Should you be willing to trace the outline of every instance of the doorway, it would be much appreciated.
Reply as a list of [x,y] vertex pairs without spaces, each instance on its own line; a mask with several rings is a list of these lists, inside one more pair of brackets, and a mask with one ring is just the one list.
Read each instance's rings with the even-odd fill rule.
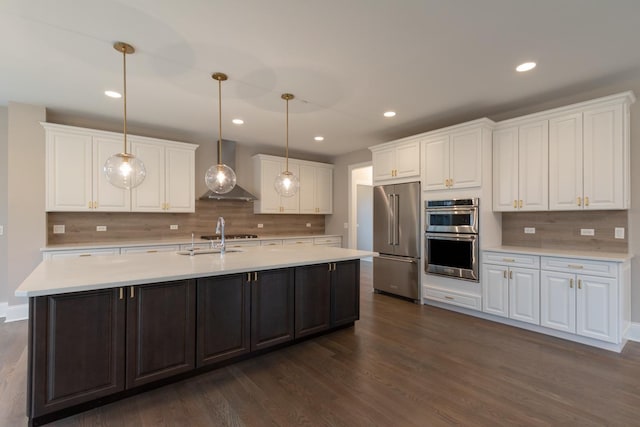
[[371,162],[350,165],[349,169],[349,243],[348,248],[372,251],[373,247],[372,241],[373,233],[373,197],[372,174],[372,167]]

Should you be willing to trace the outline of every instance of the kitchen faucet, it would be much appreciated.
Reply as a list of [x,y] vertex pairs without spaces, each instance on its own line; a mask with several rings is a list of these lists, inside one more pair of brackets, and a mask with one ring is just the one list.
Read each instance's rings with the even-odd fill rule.
[[225,253],[225,232],[224,230],[225,226],[225,222],[224,217],[220,216],[217,221],[216,230],[216,234],[220,234],[221,236],[221,240],[218,246],[219,249],[220,247],[220,253],[223,254]]

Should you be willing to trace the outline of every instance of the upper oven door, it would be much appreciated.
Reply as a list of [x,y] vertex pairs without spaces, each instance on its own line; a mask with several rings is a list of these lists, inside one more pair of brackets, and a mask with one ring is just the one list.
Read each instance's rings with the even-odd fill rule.
[[427,208],[425,212],[425,232],[431,232],[460,233],[478,234],[478,207],[465,207],[463,208]]

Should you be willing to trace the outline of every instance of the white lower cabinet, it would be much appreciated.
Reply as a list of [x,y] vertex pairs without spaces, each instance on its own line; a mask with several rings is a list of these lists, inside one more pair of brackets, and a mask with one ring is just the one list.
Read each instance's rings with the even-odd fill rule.
[[508,264],[509,257],[505,257],[505,264],[483,264],[482,276],[484,281],[483,286],[483,311],[492,314],[534,324],[540,324],[540,271],[537,269],[517,267]]
[[[539,332],[544,332],[545,328],[588,339],[575,339],[596,346],[590,339],[621,345],[626,330],[630,325],[630,260],[622,258],[618,261],[605,261],[554,256],[524,255],[520,253],[484,252],[482,266],[483,312],[541,326]],[[563,336],[570,339],[571,335]]]
[[153,246],[141,246],[123,247],[119,250],[121,254],[138,254],[147,253],[170,252],[178,252],[180,245],[155,245]]
[[120,254],[120,248],[105,248],[103,249],[70,250],[50,251],[43,252],[43,260],[58,258],[88,257],[89,256],[111,256]]

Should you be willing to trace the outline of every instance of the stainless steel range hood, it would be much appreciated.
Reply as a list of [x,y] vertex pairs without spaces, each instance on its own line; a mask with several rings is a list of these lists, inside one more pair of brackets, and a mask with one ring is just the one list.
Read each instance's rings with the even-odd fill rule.
[[[202,200],[237,200],[252,201],[257,199],[255,196],[237,184],[231,191],[225,194],[217,194],[210,190],[209,190],[198,199]],[[235,162],[236,150],[236,142],[222,139],[222,155],[223,163],[231,167],[235,172],[236,168]],[[218,151],[216,145],[216,152]]]

